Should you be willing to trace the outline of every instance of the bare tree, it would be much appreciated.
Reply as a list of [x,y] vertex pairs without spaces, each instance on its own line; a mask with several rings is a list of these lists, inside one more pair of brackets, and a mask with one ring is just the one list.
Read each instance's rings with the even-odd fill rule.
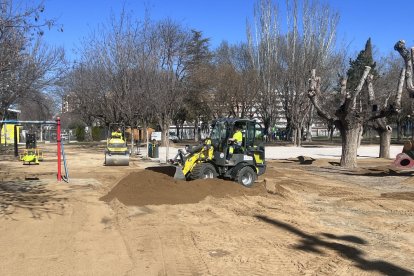
[[152,102],[148,94],[156,77],[158,63],[157,56],[157,49],[155,49],[154,28],[149,21],[139,22],[133,20],[122,11],[119,19],[111,18],[107,26],[103,26],[84,40],[81,58],[68,76],[68,86],[66,90],[69,96],[73,94],[76,99],[76,110],[82,114],[84,121],[88,124],[98,121],[103,123],[122,122],[131,126],[135,126],[140,122],[148,123],[147,119]]
[[[277,84],[281,77],[281,73],[282,69],[280,63],[279,55],[280,41],[280,29],[278,25],[278,12],[276,6],[269,0],[261,0],[256,3],[254,10],[254,17],[255,19],[254,26],[247,25],[247,32],[248,48],[255,76],[257,87],[254,88],[257,90],[256,104],[257,112],[262,119],[266,130],[273,126],[276,122],[280,107],[280,97]],[[254,34],[252,30],[255,30]]]
[[257,110],[257,79],[256,75],[249,52],[247,44],[243,43],[236,45],[229,45],[224,41],[215,52],[214,62],[215,70],[213,75],[214,83],[211,93],[211,98],[209,104],[212,111],[213,117],[247,117],[252,118]]
[[[329,68],[332,51],[334,45],[337,25],[339,21],[339,14],[331,9],[327,4],[323,5],[315,1],[303,1],[303,5],[299,8],[297,0],[287,1],[288,27],[288,31],[284,40],[283,63],[286,67],[280,89],[279,90],[283,98],[283,106],[288,124],[292,130],[292,136],[294,144],[300,145],[302,139],[301,135],[305,120],[308,115],[311,106],[306,96],[307,84],[307,74],[312,68],[316,68],[327,77],[330,75],[326,74],[332,67]],[[299,16],[301,16],[302,24],[300,25]]]
[[24,99],[31,98],[35,101],[37,94],[51,85],[56,78],[55,71],[63,60],[63,51],[52,49],[45,47],[40,38],[43,34],[43,27],[51,27],[56,23],[52,20],[41,19],[41,15],[45,8],[43,4],[36,5],[32,6],[28,5],[23,5],[18,1],[7,0],[1,2],[0,9],[0,114],[0,119],[5,116],[9,107],[16,104]]
[[[374,110],[378,108],[378,106],[382,109],[386,109],[389,104],[390,99],[395,92],[395,82],[400,78],[404,78],[404,72],[401,73],[401,61],[396,59],[395,55],[389,55],[388,57],[381,59],[378,68],[379,76],[373,79],[371,78],[367,79],[368,83],[369,95],[371,95],[371,100]],[[390,158],[390,146],[392,131],[389,121],[394,120],[397,122],[397,132],[400,132],[398,123],[401,119],[401,115],[405,116],[404,113],[404,109],[407,109],[407,105],[402,103],[404,102],[400,99],[395,100],[402,106],[398,106],[392,107],[396,109],[395,116],[379,118],[368,123],[368,126],[372,127],[378,134],[380,138],[380,145],[379,158]],[[398,91],[402,91],[404,79],[399,80],[397,90]],[[373,90],[374,85],[376,87],[375,94]],[[401,92],[398,93],[403,97]]]
[[[373,112],[369,108],[361,109],[359,105],[367,107],[372,106],[375,100],[375,95],[372,83],[372,75],[369,74],[371,68],[366,66],[357,87],[352,91],[347,90],[347,78],[341,78],[341,91],[342,99],[339,107],[335,110],[335,114],[332,114],[323,108],[322,95],[320,89],[321,78],[316,76],[316,70],[312,69],[309,85],[308,95],[318,114],[320,116],[333,123],[341,131],[342,145],[342,152],[340,164],[345,167],[352,168],[357,166],[357,152],[359,133],[363,124],[367,122],[377,120],[396,113],[400,108],[401,94],[402,90],[401,82],[403,82],[403,73],[399,83],[398,88],[395,94],[394,104],[386,107],[381,107]],[[364,84],[368,84],[368,95],[362,95],[360,94]]]
[[185,75],[186,69],[184,65],[184,61],[186,56],[186,46],[189,40],[189,33],[179,24],[169,19],[160,21],[157,25],[158,45],[158,58],[159,62],[158,67],[157,81],[151,91],[153,99],[156,103],[154,107],[156,111],[155,115],[162,132],[162,143],[167,146],[167,157],[168,159],[169,137],[169,128],[173,118],[180,109],[184,94],[183,80]]
[[405,65],[406,72],[405,73],[405,82],[407,91],[408,91],[411,98],[414,98],[414,94],[413,73],[413,65],[414,51],[414,47],[411,48],[411,52],[406,48],[404,40],[400,40],[395,44],[394,49],[399,52],[404,61]]

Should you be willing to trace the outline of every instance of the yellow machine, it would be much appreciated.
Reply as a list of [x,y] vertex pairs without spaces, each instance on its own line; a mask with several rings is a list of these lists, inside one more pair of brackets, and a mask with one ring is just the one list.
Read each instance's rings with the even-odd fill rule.
[[39,165],[39,161],[43,161],[43,153],[41,149],[37,148],[33,149],[24,149],[23,151],[20,155],[20,160],[24,162],[23,163],[24,165],[28,165],[32,164]]
[[217,177],[216,171],[213,165],[208,162],[213,160],[213,154],[214,150],[211,144],[211,139],[207,138],[202,145],[192,148],[187,147],[185,152],[180,150],[176,157],[172,160],[169,161],[176,166],[183,164],[182,170],[181,167],[177,169],[174,178],[179,179],[189,179],[212,178]]
[[107,145],[105,151],[105,158],[104,165],[109,166],[129,166],[129,153],[125,137],[125,127],[121,124],[110,124],[108,131]]
[[[202,145],[194,148],[187,147],[186,151],[180,150],[174,159],[169,161],[176,166],[175,179],[197,179],[221,177],[232,179],[247,187],[252,186],[257,177],[266,171],[265,154],[265,149],[263,143],[263,135],[261,126],[253,120],[224,118],[213,122],[210,138],[206,139]],[[242,130],[242,142],[236,145],[231,137],[236,131],[236,129]]]
[[41,149],[37,148],[35,134],[26,134],[26,149],[22,150],[24,151],[20,153],[20,160],[24,162],[22,163],[25,165],[30,165],[32,164],[39,165],[39,161],[43,161],[43,152]]

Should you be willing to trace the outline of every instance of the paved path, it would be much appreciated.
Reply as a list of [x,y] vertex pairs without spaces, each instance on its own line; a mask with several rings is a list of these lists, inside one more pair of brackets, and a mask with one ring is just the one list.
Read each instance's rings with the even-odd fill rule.
[[[342,149],[340,146],[335,146],[331,147],[325,146],[318,146],[292,147],[288,146],[286,147],[266,147],[266,158],[271,159],[284,159],[288,158],[297,157],[301,155],[308,156],[316,159],[327,158],[331,159],[334,158],[340,158]],[[379,145],[369,146],[362,145],[358,150],[358,157],[363,158],[374,158],[379,156]],[[398,153],[402,151],[402,145],[392,145],[390,151],[390,157],[394,159]]]
[[[311,157],[317,159],[325,158],[329,159],[340,158],[341,156],[341,146],[306,146],[302,147],[286,146],[266,146],[266,159],[284,159],[297,157],[302,155]],[[379,145],[362,145],[358,150],[358,154],[359,158],[373,158],[378,157],[379,153]],[[402,152],[402,145],[392,145],[390,151],[390,156],[393,160],[398,153]],[[166,147],[159,147],[159,154],[160,158],[165,160],[166,151]],[[178,150],[178,148],[170,147],[169,154],[169,158],[174,158],[174,157]]]

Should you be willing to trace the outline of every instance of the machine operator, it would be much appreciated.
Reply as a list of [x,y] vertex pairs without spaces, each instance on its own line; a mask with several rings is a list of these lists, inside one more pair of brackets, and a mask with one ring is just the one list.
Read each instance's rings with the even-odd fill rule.
[[229,146],[229,153],[227,156],[227,158],[226,163],[230,163],[230,160],[236,147],[238,148],[242,146],[242,142],[243,136],[240,127],[235,127],[235,131],[232,137],[233,138],[229,138],[229,141],[233,143]]

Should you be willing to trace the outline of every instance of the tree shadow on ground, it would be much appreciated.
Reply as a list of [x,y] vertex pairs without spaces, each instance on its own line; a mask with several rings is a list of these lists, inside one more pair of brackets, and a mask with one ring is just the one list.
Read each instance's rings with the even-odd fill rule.
[[368,176],[374,176],[378,177],[391,176],[413,176],[414,171],[400,171],[391,169],[385,170],[371,169],[367,169],[367,171],[362,173],[356,173],[353,175]]
[[62,215],[63,209],[63,203],[66,198],[60,197],[54,192],[46,188],[45,184],[41,184],[37,181],[31,181],[15,180],[13,181],[8,181],[0,182],[0,217],[6,217],[14,220],[13,215],[17,209],[25,209],[29,211],[34,219],[41,219],[43,215],[56,214]]
[[296,158],[282,159],[280,160],[284,160],[279,162],[280,163],[290,164],[294,163],[298,163],[302,165],[309,165],[313,163],[313,162],[317,160],[311,157],[305,156],[299,156]]
[[376,272],[388,275],[399,275],[403,276],[408,275],[414,275],[414,272],[408,270],[388,262],[379,260],[372,261],[365,258],[363,251],[357,248],[336,242],[332,242],[323,240],[322,237],[338,240],[341,240],[359,244],[366,244],[366,241],[358,237],[349,235],[345,236],[338,236],[327,233],[321,233],[320,236],[308,234],[293,226],[283,222],[273,219],[271,219],[265,216],[256,215],[255,217],[260,220],[270,224],[276,227],[281,228],[290,232],[301,238],[299,244],[294,247],[297,249],[324,255],[320,248],[323,248],[335,251],[342,257],[355,263],[357,267],[363,270]]
[[413,176],[414,170],[395,170],[391,168],[378,167],[378,168],[374,167],[370,168],[359,167],[356,170],[340,167],[340,164],[335,162],[328,162],[333,166],[331,167],[323,166],[325,167],[318,167],[322,169],[327,173],[340,174],[355,176],[373,176],[377,177],[392,176],[398,176],[402,177],[409,176]]

